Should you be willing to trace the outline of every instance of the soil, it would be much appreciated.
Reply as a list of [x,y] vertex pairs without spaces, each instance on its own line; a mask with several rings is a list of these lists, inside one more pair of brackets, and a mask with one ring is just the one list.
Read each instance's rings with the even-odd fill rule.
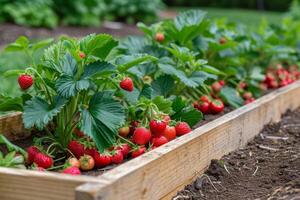
[[229,154],[223,157],[219,160],[212,160],[209,169],[203,175],[198,177],[194,182],[188,185],[173,198],[173,200],[185,200],[189,199],[194,200],[278,200],[292,200],[300,199],[300,110],[292,112],[290,111],[283,116],[281,122],[267,125],[258,136],[245,147]]

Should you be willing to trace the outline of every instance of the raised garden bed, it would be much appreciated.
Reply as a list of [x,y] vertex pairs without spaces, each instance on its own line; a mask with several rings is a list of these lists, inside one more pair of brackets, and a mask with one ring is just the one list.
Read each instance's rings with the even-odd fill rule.
[[[300,106],[300,82],[298,81],[290,85],[272,92],[262,97],[256,101],[233,111],[196,129],[191,133],[183,136],[139,157],[121,165],[97,177],[82,176],[74,177],[67,175],[15,169],[0,168],[0,198],[9,200],[28,199],[33,200],[38,199],[75,200],[104,199],[169,199],[175,195],[177,191],[190,182],[197,176],[205,171],[209,165],[212,159],[218,159],[230,152],[245,145],[251,139],[268,123],[272,121],[276,122],[280,120],[282,114],[288,110],[294,110]],[[16,114],[11,114],[6,117],[1,117],[0,131],[10,138],[15,139],[11,136],[22,132],[21,113]]]

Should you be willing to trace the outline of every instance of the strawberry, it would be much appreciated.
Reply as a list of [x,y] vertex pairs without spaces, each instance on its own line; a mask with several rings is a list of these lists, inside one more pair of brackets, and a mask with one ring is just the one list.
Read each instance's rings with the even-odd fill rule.
[[177,136],[181,136],[186,134],[192,131],[191,130],[191,129],[189,125],[185,122],[179,122],[175,127]]
[[130,134],[133,134],[136,129],[139,125],[140,123],[137,121],[132,121],[130,124]]
[[70,166],[72,167],[69,167],[63,170],[64,175],[65,174],[76,175],[81,175],[81,172],[78,167],[74,166]]
[[87,155],[89,155],[93,157],[95,153],[97,150],[94,148],[87,148],[84,150],[84,154]]
[[226,38],[222,37],[219,39],[219,43],[222,45],[226,43],[227,42]]
[[163,121],[168,125],[170,122],[171,121],[171,117],[168,115],[164,115],[163,117]]
[[169,140],[167,141],[170,141],[176,138],[176,131],[175,127],[171,126],[167,126],[163,133],[161,134]]
[[211,97],[210,97],[207,95],[202,95],[200,98],[201,103],[202,102],[205,102],[210,103],[211,101]]
[[123,145],[117,147],[117,150],[120,150],[125,158],[129,153],[131,149],[131,148],[126,142],[125,144],[121,144]]
[[198,101],[196,101],[193,103],[193,107],[198,110],[200,110],[200,105]]
[[18,81],[19,85],[22,90],[25,90],[29,88],[33,85],[33,78],[29,75],[23,74],[19,76]]
[[149,124],[151,133],[156,136],[160,135],[165,129],[167,125],[167,123],[165,121],[151,120]]
[[146,147],[139,147],[138,149],[133,151],[131,155],[132,158],[135,158],[145,153],[146,151]]
[[46,169],[50,168],[53,164],[53,159],[49,156],[40,152],[41,153],[38,153],[35,155],[34,162],[38,167],[42,167],[42,168]]
[[246,92],[243,94],[243,98],[246,100],[252,98],[252,96],[253,96],[251,92]]
[[32,164],[34,161],[34,159],[37,153],[41,152],[40,151],[37,147],[33,146],[29,146],[31,147],[27,148],[27,153],[28,155],[27,160],[28,164]]
[[283,87],[289,84],[288,80],[281,80],[279,84],[280,87]]
[[124,157],[121,150],[117,150],[114,155],[112,155],[111,159],[112,163],[117,164],[119,164],[123,162],[124,158]]
[[217,114],[223,111],[224,109],[224,105],[222,101],[217,99],[215,100],[213,100],[210,104],[210,111],[215,114]]
[[165,37],[163,33],[159,32],[157,34],[156,32],[155,39],[157,42],[163,42],[165,39]]
[[75,140],[71,141],[68,145],[68,148],[74,155],[78,160],[81,156],[83,156],[85,152],[85,148],[84,145]]
[[144,145],[148,143],[150,141],[151,137],[151,132],[147,129],[143,127],[140,127],[136,129],[133,134],[133,142],[139,145]]
[[269,88],[273,89],[278,88],[278,82],[276,80],[272,80],[274,81],[269,82],[268,87]]
[[253,102],[254,101],[256,100],[252,97],[250,98],[245,100],[244,105],[246,105]]
[[79,57],[82,59],[86,57],[85,53],[81,51],[79,53]]
[[81,138],[82,137],[84,137],[84,132],[82,132],[79,128],[75,128],[73,132],[74,132],[74,134]]
[[225,85],[225,81],[224,80],[220,80],[218,81],[221,86],[224,86]]
[[247,85],[245,82],[240,82],[238,86],[239,86],[240,89],[246,89]]
[[99,168],[107,166],[111,164],[111,157],[110,155],[102,154],[100,154],[97,150],[97,153],[96,151],[94,155],[95,165],[98,169]]
[[134,88],[133,82],[131,78],[128,77],[124,79],[119,83],[121,84],[119,84],[121,88],[127,91],[132,92]]
[[204,114],[209,114],[210,112],[210,103],[206,102],[201,102],[199,106],[199,110]]
[[85,156],[81,156],[79,162],[80,160],[80,169],[85,170],[85,171],[92,170],[94,167],[95,166],[95,162],[92,156],[88,155],[83,155]]
[[222,87],[222,85],[218,82],[214,82],[211,86],[211,87],[213,91],[213,92],[218,93],[221,91]]
[[78,167],[79,168],[80,167],[80,163],[78,159],[74,157],[70,158],[69,158],[67,162],[69,166]]
[[154,146],[158,147],[164,144],[168,143],[168,139],[164,136],[161,135],[161,136],[156,137],[152,138],[151,142],[153,145]]
[[130,128],[127,126],[123,127],[122,126],[119,130],[119,135],[123,137],[127,137],[130,132]]

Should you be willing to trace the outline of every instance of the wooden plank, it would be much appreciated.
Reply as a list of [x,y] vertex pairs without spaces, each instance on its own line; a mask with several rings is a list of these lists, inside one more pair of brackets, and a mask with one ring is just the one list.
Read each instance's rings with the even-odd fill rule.
[[49,172],[42,172],[26,170],[6,168],[0,168],[0,199],[3,200],[75,200],[75,188],[80,185],[87,182],[96,183],[101,183],[103,182],[100,178],[85,176],[74,176]]
[[209,166],[211,159],[219,159],[225,154],[242,147],[259,132],[267,124],[272,121],[280,121],[281,115],[289,109],[294,110],[300,106],[300,81],[293,84],[275,91],[246,106],[240,108],[198,128],[191,133],[181,137],[154,150],[128,162],[98,177],[107,182],[105,183],[92,184],[88,183],[76,188],[76,200],[92,200],[99,199],[103,200],[120,199],[137,199],[142,200],[165,199],[169,199],[181,188],[195,177],[201,173]]
[[0,116],[0,134],[4,134],[10,141],[13,141],[28,137],[30,135],[30,131],[24,129],[22,118],[22,113],[20,112],[14,112],[16,113],[11,113],[6,115]]

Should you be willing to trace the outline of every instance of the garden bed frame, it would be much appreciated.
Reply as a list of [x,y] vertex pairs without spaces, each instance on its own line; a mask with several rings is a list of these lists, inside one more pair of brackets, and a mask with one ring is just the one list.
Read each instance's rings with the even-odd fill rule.
[[[233,111],[196,129],[191,133],[178,138],[156,149],[137,158],[123,164],[97,177],[79,176],[73,176],[55,173],[4,168],[0,168],[0,200],[97,200],[146,199],[152,200],[161,199],[169,199],[187,184],[206,170],[212,159],[219,159],[224,155],[234,150],[242,147],[257,134],[267,123],[280,121],[282,114],[289,110],[296,110],[300,105],[300,80],[290,85],[272,92],[260,98],[256,101]],[[14,113],[0,118],[0,131],[12,140],[21,137],[24,132],[21,120],[21,113]]]

